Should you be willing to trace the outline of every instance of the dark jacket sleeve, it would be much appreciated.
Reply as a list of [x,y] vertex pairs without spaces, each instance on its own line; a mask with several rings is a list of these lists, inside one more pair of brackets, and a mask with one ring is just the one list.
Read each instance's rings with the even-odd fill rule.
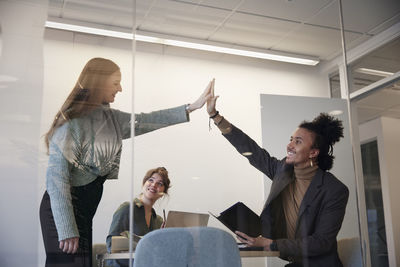
[[262,148],[252,139],[249,136],[233,125],[232,126],[232,130],[230,133],[223,135],[236,149],[238,152],[247,158],[250,164],[266,175],[271,179],[273,179],[280,164],[280,161],[274,157],[270,156],[270,155],[266,150]]
[[120,232],[121,233],[125,231],[129,231],[129,202],[124,202],[116,211],[113,216],[112,222],[109,231],[109,233],[106,239],[107,249],[107,250],[110,254],[111,251],[111,242],[112,236],[120,236]]

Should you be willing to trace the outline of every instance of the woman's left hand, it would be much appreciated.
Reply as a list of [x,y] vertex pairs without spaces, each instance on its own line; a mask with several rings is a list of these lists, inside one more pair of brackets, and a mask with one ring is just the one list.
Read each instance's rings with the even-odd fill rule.
[[264,247],[264,250],[269,251],[270,249],[270,244],[271,244],[273,240],[261,236],[257,237],[251,237],[239,231],[235,231],[236,234],[238,239],[243,243],[250,247]]
[[199,109],[204,106],[205,103],[210,99],[211,95],[211,91],[213,83],[212,80],[208,85],[204,91],[199,97],[196,101],[191,104],[189,104],[188,111],[189,112]]

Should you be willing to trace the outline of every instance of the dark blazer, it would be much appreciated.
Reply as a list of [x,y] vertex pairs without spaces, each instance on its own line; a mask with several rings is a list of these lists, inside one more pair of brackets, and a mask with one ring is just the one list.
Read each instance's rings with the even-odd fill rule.
[[320,266],[329,267],[342,267],[337,251],[336,237],[340,229],[344,216],[349,194],[348,188],[331,173],[318,169],[316,174],[304,196],[300,207],[294,240],[287,238],[285,218],[281,198],[281,192],[293,180],[293,165],[285,164],[285,158],[281,160],[271,156],[266,150],[257,145],[258,144],[239,129],[232,125],[232,131],[224,136],[236,149],[239,153],[250,152],[245,154],[251,164],[266,175],[272,180],[271,190],[260,217],[262,222],[262,236],[275,240],[282,259],[297,263],[301,266],[314,267]]

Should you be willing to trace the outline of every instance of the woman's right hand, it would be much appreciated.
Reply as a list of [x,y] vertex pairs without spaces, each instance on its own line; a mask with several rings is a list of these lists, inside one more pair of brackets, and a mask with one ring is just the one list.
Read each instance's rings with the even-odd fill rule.
[[215,96],[214,91],[215,80],[214,78],[211,82],[211,93],[210,91],[211,96],[208,98],[207,103],[207,111],[209,115],[210,116],[211,116],[215,115],[217,111],[216,108],[216,101],[219,96]]
[[64,252],[69,254],[73,254],[77,252],[79,245],[79,237],[72,237],[74,238],[70,238],[63,240],[59,241],[59,248]]

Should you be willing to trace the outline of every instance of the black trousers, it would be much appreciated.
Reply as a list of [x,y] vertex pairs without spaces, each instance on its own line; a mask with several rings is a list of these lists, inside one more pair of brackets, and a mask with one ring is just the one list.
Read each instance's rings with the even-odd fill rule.
[[73,254],[64,253],[59,247],[58,235],[53,216],[50,203],[50,197],[46,190],[43,196],[40,207],[40,220],[43,238],[46,254],[46,267],[92,267],[92,221],[102,196],[104,179],[103,177],[98,177],[96,180],[86,185],[77,187],[71,187],[72,204],[73,206],[75,218],[77,224],[80,237],[79,238],[79,247],[77,253]]

